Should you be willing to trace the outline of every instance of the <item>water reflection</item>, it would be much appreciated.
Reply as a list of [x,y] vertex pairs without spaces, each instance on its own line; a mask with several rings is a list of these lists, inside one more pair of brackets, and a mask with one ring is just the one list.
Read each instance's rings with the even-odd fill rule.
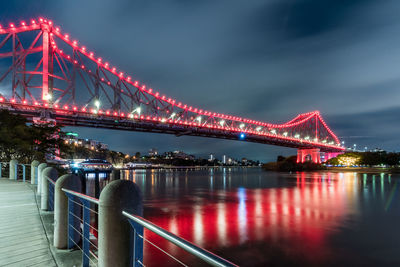
[[[370,259],[364,256],[366,250],[376,251],[375,246],[383,241],[389,233],[382,235],[371,241],[368,232],[372,227],[381,228],[383,223],[387,226],[393,226],[390,235],[398,237],[397,241],[387,244],[400,246],[400,234],[394,230],[399,222],[399,199],[394,198],[397,190],[397,178],[386,174],[328,173],[330,172],[312,173],[280,174],[262,171],[258,169],[239,169],[224,168],[199,171],[127,171],[125,177],[137,183],[143,191],[145,200],[145,217],[160,226],[184,238],[221,255],[240,265],[261,265],[271,263],[275,265],[345,264],[351,262],[357,264],[383,263],[389,254],[389,258],[400,261],[396,253],[390,254],[387,250],[385,259]],[[195,264],[194,259],[186,253],[151,233],[146,232],[145,236],[186,263]],[[145,247],[145,265],[161,266],[174,265],[174,261],[169,261],[148,244]],[[369,240],[370,248],[364,245],[365,240]],[[347,242],[347,238],[352,238],[352,242]]]

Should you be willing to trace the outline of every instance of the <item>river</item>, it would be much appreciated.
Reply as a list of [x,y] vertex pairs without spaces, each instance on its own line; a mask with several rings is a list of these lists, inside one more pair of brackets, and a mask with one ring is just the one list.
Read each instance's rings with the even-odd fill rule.
[[[139,185],[144,195],[144,217],[167,230],[219,255],[241,266],[400,266],[400,198],[399,189],[400,175],[351,173],[312,172],[286,173],[266,172],[259,168],[217,168],[191,171],[139,170],[125,172],[126,177]],[[144,237],[189,266],[203,266],[203,263],[181,249],[146,230]],[[144,263],[148,266],[175,266],[180,265],[146,241],[144,255]]]

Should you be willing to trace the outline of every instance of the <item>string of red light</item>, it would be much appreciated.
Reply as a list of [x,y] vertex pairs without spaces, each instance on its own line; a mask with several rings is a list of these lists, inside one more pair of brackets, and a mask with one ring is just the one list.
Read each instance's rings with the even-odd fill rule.
[[[207,111],[183,104],[171,98],[167,98],[165,95],[161,96],[159,92],[155,92],[152,88],[147,89],[145,84],[140,84],[139,81],[132,81],[131,76],[124,76],[123,72],[118,72],[116,67],[111,67],[107,61],[103,63],[103,59],[99,57],[96,59],[93,52],[88,52],[85,46],[78,48],[78,40],[71,41],[69,35],[67,34],[62,35],[60,27],[55,27],[52,21],[47,19],[39,18],[38,22],[32,18],[30,26],[25,21],[21,21],[18,28],[14,23],[10,23],[8,28],[3,28],[0,24],[0,34],[40,29],[41,24],[49,25],[52,28],[50,34],[53,38],[53,34],[58,37],[77,51],[100,66],[107,71],[135,87],[141,91],[180,109],[201,115],[245,123],[272,128],[287,128],[295,126],[305,122],[314,116],[317,116],[327,130],[332,136],[338,145],[340,145],[340,141],[330,128],[326,124],[320,115],[318,111],[311,112],[298,115],[297,117],[283,124],[274,124],[257,121],[234,116]],[[125,114],[124,112],[119,113],[115,111],[104,111],[105,115],[113,114],[114,116],[118,115],[124,118]],[[55,41],[53,39],[52,43],[53,49],[60,54],[65,56],[63,50],[57,48]],[[229,128],[229,130],[234,130],[235,128],[220,126],[207,125],[207,127],[215,127],[219,129]],[[272,134],[256,132],[254,130],[254,134],[270,136],[276,136]],[[284,139],[291,140],[297,140],[299,139],[288,137],[284,137]],[[72,107],[72,111],[78,111],[78,107]],[[58,104],[54,104],[53,108],[58,109]],[[201,123],[189,122],[193,125],[196,125]],[[82,108],[81,111],[86,113],[86,108]],[[41,105],[37,102],[33,104],[36,106]],[[242,132],[244,131],[242,129],[235,129]],[[99,110],[98,112],[100,115],[103,111]],[[85,69],[84,64],[80,68]],[[158,120],[162,120],[166,118],[158,118]],[[48,107],[46,102],[43,106]],[[71,59],[70,55],[65,57]],[[68,105],[63,107],[69,109]],[[169,122],[173,122],[175,120],[168,120]],[[74,64],[79,64],[75,60]],[[310,141],[303,140],[303,142],[308,142]],[[16,101],[12,99],[11,102]],[[249,131],[251,134],[253,131]],[[330,146],[325,144],[323,145]]]

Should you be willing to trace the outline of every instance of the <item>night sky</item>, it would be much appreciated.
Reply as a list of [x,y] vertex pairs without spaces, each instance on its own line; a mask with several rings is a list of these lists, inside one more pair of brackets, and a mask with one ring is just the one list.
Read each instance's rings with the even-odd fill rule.
[[[398,139],[400,130],[400,1],[342,0],[316,0],[192,1],[188,0],[138,1],[127,0],[111,1],[2,1],[0,5],[0,25],[41,16],[51,19],[80,43],[139,80],[165,94],[185,103],[209,110],[270,122],[285,122],[299,113],[319,110],[331,129],[348,145],[356,143],[358,148],[372,148],[379,147],[389,151],[400,150]],[[69,128],[79,133],[81,137],[94,139],[107,143],[112,149],[132,154],[137,151],[144,153],[154,147],[161,151],[180,150],[200,156],[206,156],[210,153],[261,160],[274,160],[278,154],[286,155],[295,154],[295,150],[281,147],[198,137],[177,137],[170,135],[115,131],[85,128]]]

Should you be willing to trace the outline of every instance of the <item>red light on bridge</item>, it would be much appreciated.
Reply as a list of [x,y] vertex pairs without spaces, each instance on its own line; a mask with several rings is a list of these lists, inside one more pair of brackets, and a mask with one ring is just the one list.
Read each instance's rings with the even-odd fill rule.
[[114,112],[113,115],[116,116],[119,114],[116,112]]
[[26,26],[26,24],[23,20],[21,23],[22,26]]
[[73,42],[73,46],[77,46],[77,41],[75,39]]
[[120,114],[121,117],[125,117],[125,114],[123,113]]
[[77,111],[77,107],[75,105],[73,108],[74,111]]
[[66,104],[64,107],[65,110],[68,110],[69,108]]
[[24,100],[21,102],[25,105],[28,103],[26,102],[28,101]]
[[31,20],[31,24],[36,24],[36,21],[35,20]]
[[15,103],[17,101],[15,99],[11,99],[11,103]]
[[107,110],[105,113],[107,114],[105,115],[110,115],[110,111]]
[[4,102],[4,98],[2,97],[0,97],[0,102]]
[[67,34],[65,34],[64,37],[64,39],[68,40],[69,39],[69,35]]
[[39,21],[42,22],[43,22],[43,18],[39,18]]
[[86,112],[86,108],[84,107],[80,110],[82,110],[82,112]]
[[48,107],[48,103],[45,103],[44,106],[47,107]]
[[11,28],[14,28],[15,26],[12,22],[10,25]]
[[57,104],[54,105],[55,108],[59,108],[59,105]]

